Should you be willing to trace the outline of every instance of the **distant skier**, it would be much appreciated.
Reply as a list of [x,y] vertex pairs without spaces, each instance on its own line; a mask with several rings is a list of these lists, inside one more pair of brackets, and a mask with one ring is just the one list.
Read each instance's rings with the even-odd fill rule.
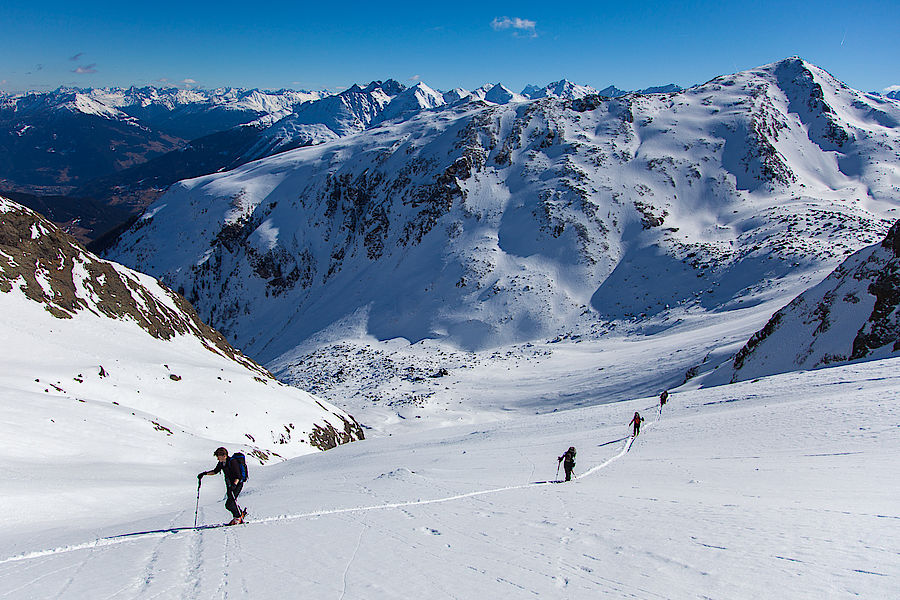
[[664,390],[660,395],[659,397],[660,401],[660,410],[663,408],[666,403],[669,395],[667,390]]
[[558,462],[562,462],[565,470],[565,481],[570,482],[575,464],[576,448],[573,446],[568,448],[568,449],[562,456],[558,457]]
[[218,462],[213,470],[198,473],[198,482],[204,476],[223,472],[226,486],[226,499],[225,508],[230,511],[234,518],[228,525],[242,524],[247,513],[246,508],[242,509],[238,506],[236,501],[247,478],[246,462],[243,454],[238,452],[232,456],[228,456],[228,452],[224,447],[220,447],[213,452]]
[[638,414],[640,413],[636,411],[633,418],[629,424],[632,424],[634,428],[633,437],[635,437],[639,434],[641,422],[645,419]]

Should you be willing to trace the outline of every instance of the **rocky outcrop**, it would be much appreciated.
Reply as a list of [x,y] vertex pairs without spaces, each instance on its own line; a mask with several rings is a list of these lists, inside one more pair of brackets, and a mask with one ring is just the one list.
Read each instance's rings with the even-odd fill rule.
[[49,313],[60,319],[67,319],[84,310],[114,319],[131,320],[157,339],[168,340],[177,335],[191,335],[197,337],[209,350],[229,357],[262,374],[268,375],[267,371],[232,347],[220,333],[202,321],[193,308],[183,297],[148,277],[142,277],[120,266],[92,255],[48,220],[33,211],[0,197],[0,292],[8,292],[16,287],[30,300],[42,304]]
[[809,369],[856,360],[885,357],[900,352],[900,221],[896,221],[882,243],[864,249],[851,256],[818,285],[800,295],[772,317],[763,329],[753,335],[725,368],[732,382],[801,369]]

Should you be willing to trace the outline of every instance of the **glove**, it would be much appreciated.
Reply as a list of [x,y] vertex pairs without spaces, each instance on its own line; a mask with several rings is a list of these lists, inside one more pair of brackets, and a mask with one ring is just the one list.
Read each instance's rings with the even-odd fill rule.
[[198,480],[201,480],[204,475],[207,474],[204,472],[202,472],[197,475]]

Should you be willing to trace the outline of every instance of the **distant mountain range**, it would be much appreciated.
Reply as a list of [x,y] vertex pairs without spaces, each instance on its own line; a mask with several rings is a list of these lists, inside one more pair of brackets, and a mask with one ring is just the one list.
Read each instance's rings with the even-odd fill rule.
[[[353,86],[340,94],[286,90],[272,92],[227,88],[215,90],[181,90],[173,88],[81,89],[61,88],[52,92],[0,95],[0,191],[17,192],[19,200],[37,209],[50,205],[58,207],[53,214],[74,213],[73,219],[58,222],[85,241],[92,240],[121,220],[121,214],[138,212],[174,181],[229,169],[250,161],[298,147],[317,144],[353,134],[386,121],[410,117],[420,111],[463,102],[480,101],[499,104],[545,97],[576,99],[597,91],[562,80],[541,88],[530,86],[521,94],[515,94],[499,84],[484,86],[473,92],[458,89],[442,94],[421,83],[408,89],[394,80]],[[91,204],[121,206],[103,218],[92,218]],[[69,207],[57,200],[42,197],[70,197]],[[626,93],[611,87],[604,91],[608,96]]]
[[143,163],[151,158],[182,147],[186,141],[255,121],[271,122],[290,113],[294,105],[323,97],[324,93],[285,91],[273,93],[228,89],[209,91],[191,91],[148,87],[121,89],[60,89],[50,92],[0,96],[0,174],[4,188],[24,192],[71,193],[86,181]]

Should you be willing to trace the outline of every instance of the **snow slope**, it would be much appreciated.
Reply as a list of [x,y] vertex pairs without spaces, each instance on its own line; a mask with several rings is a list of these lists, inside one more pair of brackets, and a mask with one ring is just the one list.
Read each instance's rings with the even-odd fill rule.
[[157,502],[171,493],[172,473],[185,474],[184,454],[200,454],[213,463],[211,451],[220,445],[245,450],[254,465],[322,450],[362,437],[360,426],[346,413],[305,392],[279,383],[270,373],[231,347],[219,333],[200,321],[186,301],[147,276],[89,254],[38,214],[0,197],[0,330],[4,342],[0,348],[0,463],[5,464],[3,527],[21,521],[68,526],[66,520],[92,520],[94,511],[117,515],[119,501],[128,495],[151,493]]
[[[654,397],[493,423],[370,440],[255,470],[243,497],[253,519],[242,527],[181,531],[193,522],[195,491],[191,474],[182,474],[183,494],[153,505],[147,494],[132,494],[123,501],[135,519],[107,516],[65,531],[47,530],[25,518],[5,526],[0,548],[1,598],[291,597],[295,595],[355,599],[430,597],[445,598],[764,598],[774,594],[787,598],[890,598],[895,594],[900,567],[896,477],[890,477],[900,445],[897,358],[675,394],[660,415]],[[200,523],[222,522],[221,482],[203,484]],[[570,444],[578,448],[575,482],[555,485],[557,458]],[[640,436],[632,444],[626,424],[636,409],[647,418]],[[200,454],[185,458],[195,472],[208,466]]]

